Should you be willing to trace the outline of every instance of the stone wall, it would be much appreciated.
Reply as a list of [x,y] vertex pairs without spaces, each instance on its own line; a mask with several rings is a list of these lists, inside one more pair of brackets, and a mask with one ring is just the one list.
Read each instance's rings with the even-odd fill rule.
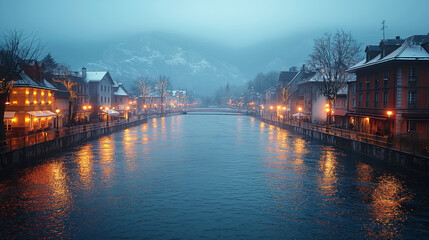
[[411,153],[388,148],[357,140],[339,136],[333,135],[315,130],[302,128],[300,127],[259,118],[261,121],[304,135],[308,136],[314,139],[346,149],[373,158],[394,164],[411,170],[420,172],[429,175],[429,158],[422,156],[414,155]]

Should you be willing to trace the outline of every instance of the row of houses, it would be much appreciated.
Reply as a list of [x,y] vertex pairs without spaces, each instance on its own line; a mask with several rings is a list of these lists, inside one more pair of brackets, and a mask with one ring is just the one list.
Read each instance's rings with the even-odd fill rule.
[[289,90],[288,108],[284,111],[279,108],[278,114],[284,116],[292,116],[298,112],[302,113],[303,118],[313,123],[326,123],[330,115],[335,126],[371,134],[396,136],[415,135],[419,137],[428,138],[429,132],[429,34],[427,35],[416,35],[403,39],[399,37],[383,40],[377,45],[368,45],[365,49],[365,59],[356,64],[348,69],[349,79],[346,86],[339,91],[332,107],[327,115],[326,99],[320,92],[323,82],[316,72],[303,65],[299,71],[284,71],[280,73],[278,85],[266,91],[266,106],[279,104],[279,89],[285,88]]
[[[116,118],[130,118],[131,116],[157,109],[161,106],[161,96],[154,90],[143,100],[142,96],[133,96],[124,88],[123,84],[113,80],[108,71],[89,71],[84,67],[81,71],[71,72],[64,69],[58,68],[51,72],[46,72],[44,64],[37,61],[27,61],[24,66],[19,78],[15,81],[7,103],[4,115],[4,121],[6,133],[9,137],[14,136],[20,136],[59,127],[67,126],[70,118],[72,124],[78,124],[92,122],[112,120]],[[169,97],[165,102],[175,106],[183,105],[186,93],[183,89],[169,92]],[[72,101],[72,115],[69,117],[69,107],[70,95],[63,83],[54,81],[63,77],[70,80],[73,84],[73,90],[76,96]]]

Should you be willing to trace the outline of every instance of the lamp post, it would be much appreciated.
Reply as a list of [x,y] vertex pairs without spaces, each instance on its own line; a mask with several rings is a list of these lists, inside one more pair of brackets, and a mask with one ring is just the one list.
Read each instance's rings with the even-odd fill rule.
[[325,110],[327,114],[327,124],[329,127],[330,119],[330,113],[331,111],[329,103],[325,105]]
[[388,110],[386,113],[388,116],[388,143],[391,143],[391,136],[392,136],[390,128],[391,116],[393,115],[393,111]]
[[59,117],[59,115],[60,109],[57,108],[55,111],[57,115],[56,122],[56,127],[58,131],[59,127],[59,125],[58,127],[59,123],[59,119],[58,121]]
[[300,107],[298,107],[298,114],[299,126],[301,126],[301,121],[300,120],[302,108]]

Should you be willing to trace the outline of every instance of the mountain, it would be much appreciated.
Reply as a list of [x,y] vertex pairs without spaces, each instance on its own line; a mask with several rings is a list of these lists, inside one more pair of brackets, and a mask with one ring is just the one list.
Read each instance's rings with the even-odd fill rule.
[[90,62],[86,64],[87,70],[109,70],[113,78],[118,81],[123,82],[128,88],[132,87],[133,82],[139,76],[150,76],[155,78],[162,74],[170,77],[172,84],[174,88],[183,88],[191,90],[200,95],[212,95],[216,89],[227,84],[244,84],[247,79],[237,67],[223,60],[221,60],[213,53],[213,47],[206,51],[205,43],[194,43],[169,36],[150,34],[143,34],[109,46],[104,50],[102,58],[99,60]]

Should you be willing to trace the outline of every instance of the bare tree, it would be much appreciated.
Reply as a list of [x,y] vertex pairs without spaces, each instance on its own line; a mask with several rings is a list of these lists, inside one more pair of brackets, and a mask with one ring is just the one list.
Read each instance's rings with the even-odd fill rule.
[[33,60],[37,58],[42,48],[40,41],[37,39],[35,34],[24,34],[22,31],[12,30],[2,34],[2,41],[0,44],[0,124],[0,142],[6,139],[3,122],[4,118],[5,104],[15,81],[19,80],[20,74],[23,70],[23,65],[25,64],[25,60]]
[[282,104],[286,106],[288,103],[288,102],[290,95],[289,91],[290,87],[290,86],[286,87],[285,87],[281,89],[280,99]]
[[[310,56],[309,65],[318,72],[323,82],[321,90],[322,94],[327,98],[330,110],[335,100],[338,92],[338,91],[345,86],[347,81],[350,77],[346,71],[350,66],[356,62],[360,51],[360,46],[354,38],[353,40],[351,33],[338,30],[335,34],[326,33],[320,38],[315,39],[314,42],[313,52]],[[328,124],[330,124],[330,118],[331,110],[328,113]]]
[[161,75],[160,75],[156,83],[156,87],[158,92],[160,93],[161,99],[161,113],[165,112],[164,111],[164,101],[167,94],[167,90],[169,86],[169,79],[167,76]]
[[139,93],[140,94],[142,95],[143,102],[143,106],[146,102],[146,98],[151,91],[152,85],[152,80],[148,77],[138,77],[136,80]]
[[77,92],[76,94],[75,86],[78,84],[70,79],[71,73],[71,72],[68,67],[62,66],[61,66],[56,73],[52,79],[55,82],[62,83],[67,90],[69,94],[68,118],[68,126],[71,127],[72,113],[72,106],[74,101],[77,97]]

